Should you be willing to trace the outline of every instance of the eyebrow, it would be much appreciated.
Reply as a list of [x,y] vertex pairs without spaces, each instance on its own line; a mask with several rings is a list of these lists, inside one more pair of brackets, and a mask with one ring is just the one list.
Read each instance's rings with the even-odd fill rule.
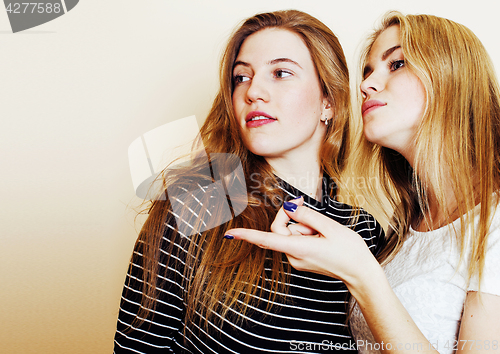
[[267,64],[272,65],[283,62],[291,63],[297,66],[302,69],[302,67],[295,61],[291,59],[287,58],[276,58],[278,59],[274,59],[268,62]]
[[247,67],[251,66],[249,65],[251,64],[241,61],[235,61],[234,65],[233,63],[233,68],[234,68],[239,65]]
[[382,56],[382,60],[386,60],[388,56],[394,52],[396,50],[402,47],[399,45],[395,45],[397,46],[394,46],[385,51]]
[[[384,61],[396,50],[402,47],[400,45],[396,45],[386,50],[382,55],[381,59]],[[370,65],[366,65],[363,70],[363,78],[367,78],[366,77],[370,72],[371,74],[372,69]]]
[[[302,69],[302,67],[295,61],[291,59],[287,58],[278,58],[271,60],[266,63],[268,65],[272,65],[284,62],[289,63],[291,63],[297,66]],[[250,65],[249,63],[242,61],[236,61],[233,66],[233,68],[234,68],[239,65],[246,66],[244,67],[249,67]]]

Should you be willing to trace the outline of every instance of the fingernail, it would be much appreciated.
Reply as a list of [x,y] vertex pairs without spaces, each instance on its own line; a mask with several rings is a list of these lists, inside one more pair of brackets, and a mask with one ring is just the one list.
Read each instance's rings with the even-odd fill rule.
[[293,212],[295,212],[298,206],[296,204],[289,202],[284,202],[283,204],[283,208],[288,211]]
[[227,234],[223,236],[225,237],[223,238],[228,239],[234,239],[234,236],[229,234]]

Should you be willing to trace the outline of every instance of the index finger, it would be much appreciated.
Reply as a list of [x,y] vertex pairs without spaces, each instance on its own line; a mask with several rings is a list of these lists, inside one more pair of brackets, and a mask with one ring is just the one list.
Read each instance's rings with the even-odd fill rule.
[[307,237],[305,236],[290,236],[269,232],[255,230],[251,229],[238,228],[236,229],[227,230],[226,235],[232,236],[236,239],[245,241],[256,245],[262,248],[290,254],[294,254],[296,250],[296,243],[289,241],[298,237]]

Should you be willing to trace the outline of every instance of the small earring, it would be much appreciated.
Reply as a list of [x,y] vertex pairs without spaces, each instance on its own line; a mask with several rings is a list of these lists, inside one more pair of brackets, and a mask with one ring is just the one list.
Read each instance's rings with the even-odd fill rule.
[[328,119],[330,118],[326,117],[325,118],[324,123],[327,127],[328,123]]

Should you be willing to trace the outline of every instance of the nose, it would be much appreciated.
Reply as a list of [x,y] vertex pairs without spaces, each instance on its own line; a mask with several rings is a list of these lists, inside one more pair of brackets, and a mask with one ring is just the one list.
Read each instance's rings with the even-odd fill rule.
[[360,89],[364,97],[366,97],[374,93],[379,92],[383,90],[383,84],[382,80],[378,77],[377,76],[375,72],[372,72],[371,74],[364,79],[363,80],[360,85]]
[[246,99],[249,104],[259,101],[267,102],[269,99],[269,93],[265,78],[261,77],[257,75],[254,75],[248,87],[246,94]]

